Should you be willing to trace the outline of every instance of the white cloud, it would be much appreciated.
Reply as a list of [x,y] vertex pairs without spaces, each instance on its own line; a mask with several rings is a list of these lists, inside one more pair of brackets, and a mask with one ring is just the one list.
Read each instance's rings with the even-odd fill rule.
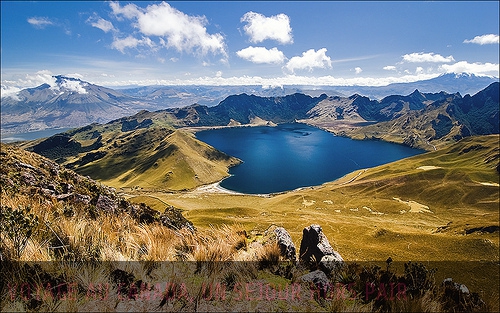
[[355,68],[355,73],[358,74],[359,74],[363,71],[362,68],[358,67]]
[[275,47],[271,49],[267,49],[264,47],[255,47],[251,46],[236,52],[237,55],[241,58],[249,61],[255,63],[280,64],[284,62],[285,58],[283,52],[279,50]]
[[70,73],[63,76],[67,77],[81,79],[85,78],[84,77],[84,76],[78,73]]
[[112,31],[116,31],[116,30],[112,23],[109,21],[97,16],[93,16],[88,19],[87,22],[88,23],[92,26],[100,29],[106,33]]
[[20,101],[19,97],[17,96],[18,92],[22,90],[21,88],[13,86],[10,86],[2,84],[0,90],[1,90],[1,94],[0,98],[3,98],[10,97],[15,100],[18,101]]
[[461,61],[450,65],[446,64],[441,65],[440,69],[447,73],[467,73],[474,74],[480,76],[492,76],[499,77],[499,73],[500,69],[499,64],[487,63],[469,63],[466,61]]
[[65,80],[64,80],[60,83],[59,87],[62,87],[78,93],[81,94],[87,94],[87,90],[84,87],[88,85],[79,81]]
[[258,76],[244,76],[234,77],[208,76],[193,78],[161,79],[133,80],[119,81],[106,84],[109,86],[141,85],[143,86],[150,85],[183,85],[218,86],[225,86],[258,85],[266,87],[273,86],[297,85],[306,86],[351,86],[355,85],[364,86],[385,86],[392,83],[398,83],[413,82],[437,77],[440,74],[427,74],[423,73],[418,75],[412,74],[394,77],[366,77],[344,78],[329,76],[321,76],[317,77],[311,76],[287,75],[279,77],[269,78],[265,78]]
[[384,70],[393,71],[397,70],[396,69],[396,67],[394,66],[387,66],[383,67]]
[[118,17],[123,16],[128,19],[135,20],[134,27],[138,28],[141,33],[147,36],[157,36],[167,40],[160,43],[168,48],[173,48],[180,52],[196,52],[201,55],[205,55],[210,52],[215,54],[219,53],[225,56],[227,55],[223,36],[219,33],[212,34],[208,34],[205,25],[208,24],[207,19],[203,16],[190,16],[172,7],[167,3],[163,2],[159,4],[149,5],[144,9],[140,8],[133,4],[128,4],[122,8],[118,2],[111,2],[110,6],[114,14]]
[[293,57],[289,60],[285,66],[291,73],[294,73],[297,69],[301,70],[305,69],[311,72],[315,68],[331,68],[331,61],[330,57],[326,56],[327,48],[323,48],[316,51],[312,49],[302,53],[302,56],[297,56]]
[[27,19],[27,22],[32,25],[38,28],[43,28],[50,25],[54,25],[54,21],[53,23],[49,18],[45,17],[32,17]]
[[416,68],[415,73],[416,74],[422,74],[424,71],[423,67],[420,67],[420,66]]
[[258,43],[268,39],[277,41],[283,44],[293,43],[292,30],[289,17],[284,14],[280,14],[269,17],[251,11],[244,14],[240,21],[248,23],[244,27],[246,34],[250,37],[250,41],[254,43]]
[[498,44],[500,43],[500,39],[499,35],[491,34],[487,34],[485,35],[477,36],[470,40],[464,40],[463,44],[464,43],[472,43],[481,45],[490,44]]
[[122,15],[126,18],[131,19],[137,16],[140,12],[138,8],[135,4],[128,4],[123,7],[120,6],[119,2],[110,2],[110,8],[112,9],[113,13],[113,14],[117,16]]
[[405,54],[403,57],[403,61],[409,62],[412,63],[447,63],[455,61],[453,57],[453,56],[444,57],[438,54],[430,53],[412,53],[410,54]]
[[122,39],[116,38],[114,40],[111,46],[113,48],[118,50],[123,53],[126,48],[135,48],[138,46],[145,46],[154,47],[154,43],[149,38],[145,37],[141,39],[134,38],[134,37],[130,35],[127,37]]

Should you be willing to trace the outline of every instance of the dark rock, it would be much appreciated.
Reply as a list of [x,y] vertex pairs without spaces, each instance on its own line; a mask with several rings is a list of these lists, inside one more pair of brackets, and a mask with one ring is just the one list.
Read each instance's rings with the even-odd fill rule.
[[21,178],[23,182],[27,185],[34,186],[37,182],[36,178],[30,173],[29,172],[25,172],[21,174]]
[[452,278],[448,278],[443,281],[441,285],[443,289],[443,293],[441,295],[441,300],[443,307],[443,311],[468,312],[478,312],[485,311],[487,307],[486,303],[482,300],[478,293],[470,292],[467,286],[458,283],[453,281]]
[[319,292],[320,296],[325,297],[330,287],[330,283],[327,276],[324,272],[320,270],[316,270],[316,271],[311,272],[300,277],[299,276],[299,281],[308,283],[313,284],[315,288],[320,291]]
[[117,203],[107,196],[103,195],[99,195],[98,200],[97,198],[96,208],[107,212],[114,212],[117,208]]
[[87,195],[83,195],[75,193],[64,193],[66,194],[61,194],[56,196],[56,198],[60,201],[70,201],[76,203],[78,203],[89,204],[91,200],[91,197]]
[[195,232],[195,228],[191,221],[187,220],[182,214],[182,210],[179,209],[172,206],[170,206],[165,209],[164,213],[161,214],[159,218],[163,225],[173,229],[178,229],[185,228],[192,232]]
[[443,286],[448,287],[457,291],[464,294],[468,294],[470,293],[468,288],[465,285],[457,283],[452,280],[452,278],[447,278],[443,280],[442,285]]
[[74,196],[74,201],[77,203],[89,204],[91,200],[91,197],[87,195],[83,195],[75,193]]
[[294,262],[296,261],[296,249],[291,237],[287,231],[282,227],[279,227],[274,230],[274,232],[276,236],[277,243],[280,248],[281,255],[286,258]]
[[303,234],[299,254],[301,260],[307,263],[313,263],[320,262],[322,258],[326,255],[333,255],[337,259],[342,260],[341,256],[332,248],[328,240],[322,231],[321,226],[314,224],[310,226],[303,229]]
[[60,185],[64,193],[71,193],[73,190],[73,186],[71,184],[67,183],[61,183]]

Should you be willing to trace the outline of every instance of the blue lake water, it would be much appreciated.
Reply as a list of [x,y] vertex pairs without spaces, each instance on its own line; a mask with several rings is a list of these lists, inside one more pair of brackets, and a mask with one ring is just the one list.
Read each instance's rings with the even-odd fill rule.
[[341,177],[355,170],[376,166],[419,154],[424,151],[381,141],[359,141],[337,136],[322,130],[303,124],[294,123],[292,124],[282,124],[276,127],[244,127],[217,129],[198,132],[196,137],[221,151],[241,159],[243,163],[230,169],[232,176],[222,181],[220,185],[227,189],[239,192],[253,194],[265,194],[291,190],[301,187],[318,185]]
[[64,132],[71,129],[72,128],[62,128],[60,129],[49,129],[38,131],[22,133],[14,134],[8,134],[6,135],[2,134],[1,139],[2,142],[8,143],[18,141],[33,140],[41,138],[49,137],[56,134]]

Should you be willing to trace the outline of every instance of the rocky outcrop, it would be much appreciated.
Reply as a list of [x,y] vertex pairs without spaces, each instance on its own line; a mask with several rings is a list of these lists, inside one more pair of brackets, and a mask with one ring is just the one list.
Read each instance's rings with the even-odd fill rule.
[[[300,277],[298,281],[309,283],[317,289],[315,290],[319,290],[320,294],[321,297],[325,297],[325,296],[328,291],[330,286],[330,282],[327,276],[324,272],[320,270],[316,270],[316,271],[311,272]],[[310,290],[314,290],[313,288]]]
[[452,278],[447,278],[442,281],[441,287],[443,288],[443,292],[441,296],[441,300],[445,311],[477,312],[485,311],[486,307],[486,304],[477,293],[470,292],[468,287],[463,284],[458,283],[454,282]]
[[122,212],[129,214],[141,223],[147,224],[156,222],[170,228],[177,229],[186,228],[191,231],[195,231],[193,224],[182,215],[182,211],[173,207],[167,207],[163,213],[157,211],[144,204],[135,204],[131,203],[117,194],[115,189],[99,183],[88,177],[82,176],[39,155],[9,146],[1,144],[0,183],[4,192],[8,195],[10,194],[25,195],[38,198],[45,203],[63,202],[65,209],[69,212],[79,208],[94,218],[100,214],[114,214]]
[[274,232],[276,236],[277,243],[280,249],[281,255],[285,258],[294,262],[296,261],[296,249],[291,237],[287,231],[283,227],[279,227],[274,230]]
[[320,225],[314,224],[305,228],[304,229],[299,253],[300,257],[300,260],[308,264],[319,263],[327,273],[336,267],[336,263],[340,264],[344,263],[341,255],[332,248],[327,238],[323,233]]

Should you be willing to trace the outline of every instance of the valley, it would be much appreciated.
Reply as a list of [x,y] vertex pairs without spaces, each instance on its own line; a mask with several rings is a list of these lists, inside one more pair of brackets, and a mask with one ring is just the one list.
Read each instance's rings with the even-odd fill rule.
[[[403,272],[409,261],[439,268],[435,277],[438,282],[450,277],[477,291],[494,312],[498,306],[498,292],[488,287],[498,282],[499,239],[500,157],[498,122],[498,83],[494,83],[474,95],[463,97],[458,94],[422,94],[418,90],[407,96],[390,96],[378,101],[358,95],[347,97],[320,95],[316,97],[300,94],[271,97],[261,97],[243,94],[230,96],[213,108],[198,104],[150,112],[146,110],[104,123],[94,123],[45,138],[2,145],[2,193],[2,211],[18,206],[29,208],[49,226],[37,225],[38,233],[25,248],[10,249],[14,241],[2,242],[2,254],[14,259],[43,261],[56,259],[154,261],[164,260],[227,261],[276,262],[286,261],[269,234],[281,227],[289,233],[291,241],[298,245],[303,239],[305,227],[319,224],[332,247],[346,261],[362,264],[364,269],[392,260],[395,268]],[[256,194],[239,193],[222,188],[219,184],[242,160],[221,151],[198,139],[196,133],[203,130],[225,128],[229,131],[249,127],[279,127],[295,121],[330,131],[336,135],[360,140],[361,145],[376,141],[388,141],[428,151],[380,166],[359,168],[336,180],[283,192]],[[258,273],[270,280],[296,281],[298,273],[287,277],[258,268]],[[345,310],[362,302],[338,304]],[[313,310],[326,308],[321,301],[313,304]],[[298,131],[296,136],[311,135],[306,131]],[[470,270],[462,271],[467,263]]]
[[[395,260],[447,261],[498,260],[498,232],[480,231],[499,224],[498,204],[499,194],[499,178],[497,169],[499,156],[498,145],[499,136],[491,136],[469,138],[447,149],[421,155],[373,168],[353,172],[336,181],[289,192],[267,195],[249,195],[224,193],[201,189],[176,193],[135,191],[127,190],[126,194],[131,201],[144,202],[152,205],[160,201],[183,209],[186,217],[199,227],[208,228],[225,224],[238,224],[255,234],[263,233],[272,224],[286,228],[296,242],[300,239],[303,226],[313,221],[323,226],[324,231],[346,259],[364,261],[385,259],[390,256]],[[467,159],[461,156],[467,152]]]

